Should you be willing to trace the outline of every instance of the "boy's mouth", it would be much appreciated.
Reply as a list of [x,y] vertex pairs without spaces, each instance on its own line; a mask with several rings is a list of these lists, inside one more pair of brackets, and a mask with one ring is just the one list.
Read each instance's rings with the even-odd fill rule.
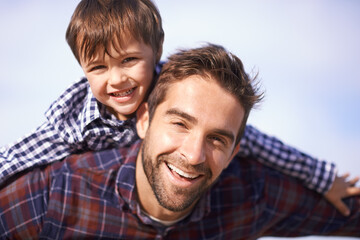
[[121,91],[110,93],[111,96],[118,97],[123,97],[127,96],[131,94],[135,91],[136,87],[129,89],[122,91]]

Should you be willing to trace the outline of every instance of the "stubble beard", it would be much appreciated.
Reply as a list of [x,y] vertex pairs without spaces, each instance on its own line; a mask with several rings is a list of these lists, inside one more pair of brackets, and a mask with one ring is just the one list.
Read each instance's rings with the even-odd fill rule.
[[204,192],[208,190],[210,186],[205,182],[212,177],[211,170],[206,170],[204,183],[198,188],[192,190],[190,189],[183,188],[172,186],[172,193],[166,191],[165,186],[166,186],[165,181],[161,176],[160,170],[160,166],[165,163],[168,159],[173,158],[169,155],[165,154],[161,155],[157,158],[156,163],[151,159],[147,145],[145,139],[143,143],[141,156],[142,158],[143,169],[156,198],[160,205],[164,208],[174,212],[179,212],[187,210],[190,206],[202,196]]

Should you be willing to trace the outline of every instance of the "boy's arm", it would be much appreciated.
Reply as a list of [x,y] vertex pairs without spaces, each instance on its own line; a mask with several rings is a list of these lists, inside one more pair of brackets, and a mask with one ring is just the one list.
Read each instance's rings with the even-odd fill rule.
[[1,148],[0,151],[0,184],[13,175],[26,169],[47,164],[57,160],[62,159],[70,154],[71,150],[68,143],[67,143],[60,137],[58,131],[48,122],[46,122],[33,132],[20,139],[14,143]]
[[294,148],[284,144],[279,139],[266,135],[248,124],[245,129],[244,135],[241,141],[241,146],[238,155],[241,156],[251,156],[256,158],[260,162],[281,172],[301,180],[306,187],[324,195],[326,199],[334,205],[343,215],[347,214],[348,210],[346,206],[342,201],[343,198],[360,194],[360,188],[354,187],[354,180],[348,181],[342,177],[336,177],[336,168],[334,164],[316,159]]
[[238,154],[241,156],[250,156],[255,157],[260,162],[275,169],[293,177],[300,179],[307,188],[311,189],[323,194],[329,190],[336,176],[336,168],[334,164],[316,159],[296,149],[285,144],[278,139],[267,135],[261,132],[255,128],[249,125],[247,125],[245,129],[244,135],[241,141],[241,146]]
[[337,208],[339,212],[346,216],[349,216],[350,212],[349,208],[348,207],[343,201],[345,198],[353,196],[360,195],[360,188],[355,186],[359,179],[358,177],[347,180],[349,176],[349,174],[345,174],[342,176],[336,176],[334,182],[329,191],[324,194],[325,198]]

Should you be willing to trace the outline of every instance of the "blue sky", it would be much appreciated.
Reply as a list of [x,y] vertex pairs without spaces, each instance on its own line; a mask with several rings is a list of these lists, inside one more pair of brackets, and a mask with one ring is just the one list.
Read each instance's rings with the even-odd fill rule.
[[[266,94],[264,101],[253,113],[249,121],[264,132],[276,136],[289,144],[315,156],[336,162],[341,173],[348,171],[360,176],[360,24],[360,2],[356,0],[245,0],[239,1],[221,0],[177,1],[155,0],[163,18],[165,37],[163,60],[177,48],[198,46],[205,42],[210,42],[223,45],[242,59],[248,72],[253,75],[258,72],[258,77]],[[4,145],[29,132],[44,121],[43,114],[52,101],[72,82],[82,76],[82,72],[65,41],[65,31],[69,20],[78,1],[6,0],[0,2],[0,28],[2,32],[0,40],[0,102],[0,110],[3,116],[0,120],[0,145]]]

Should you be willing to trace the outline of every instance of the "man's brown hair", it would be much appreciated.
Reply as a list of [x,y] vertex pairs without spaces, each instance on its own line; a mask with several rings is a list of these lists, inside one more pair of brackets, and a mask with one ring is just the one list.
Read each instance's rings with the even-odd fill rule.
[[244,69],[243,64],[239,58],[225,50],[222,46],[211,44],[206,46],[188,50],[181,50],[169,57],[168,62],[164,64],[158,80],[153,91],[150,95],[148,100],[150,123],[154,114],[156,107],[165,100],[168,89],[175,83],[191,76],[198,75],[207,79],[212,78],[224,89],[238,99],[239,103],[243,106],[245,113],[236,141],[237,144],[240,140],[242,135],[250,112],[254,105],[262,99],[263,94],[258,92],[256,85],[255,80],[250,78]]

